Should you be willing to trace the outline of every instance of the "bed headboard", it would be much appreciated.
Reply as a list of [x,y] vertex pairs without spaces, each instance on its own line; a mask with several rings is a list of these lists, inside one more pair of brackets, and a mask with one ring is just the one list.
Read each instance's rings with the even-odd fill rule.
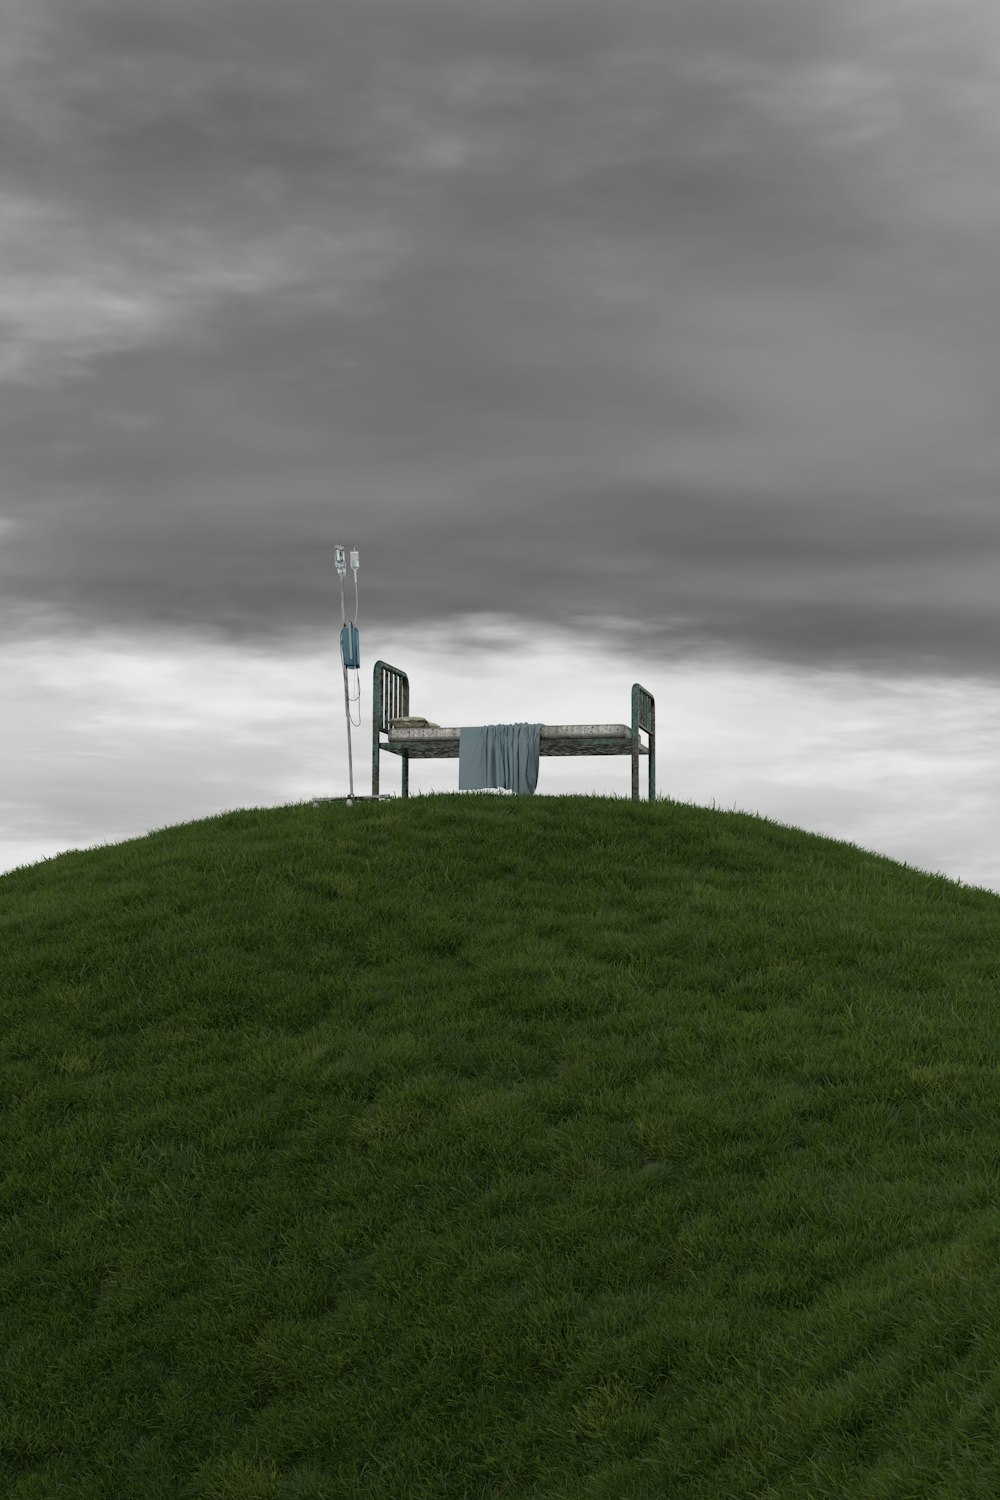
[[[379,793],[379,732],[388,732],[390,721],[396,717],[409,717],[409,684],[407,674],[379,659],[375,664],[373,674],[372,719],[373,741],[372,776],[372,797],[377,797]],[[402,790],[404,796],[408,795],[408,759],[404,757],[402,763]]]
[[373,676],[373,733],[376,743],[379,731],[387,733],[392,719],[409,716],[409,684],[407,674],[379,659],[375,664]]

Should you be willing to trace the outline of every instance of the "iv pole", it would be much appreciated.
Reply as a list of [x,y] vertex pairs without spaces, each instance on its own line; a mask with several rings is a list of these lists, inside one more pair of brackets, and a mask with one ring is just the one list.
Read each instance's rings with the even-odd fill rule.
[[[347,571],[346,551],[344,547],[338,545],[335,549],[337,570],[341,583],[342,617],[341,648],[348,744],[350,792],[346,799],[341,797],[320,797],[310,799],[314,803],[345,800],[348,806],[359,800],[380,800],[393,794],[374,796],[363,794],[355,794],[353,784],[353,757],[352,753],[350,701],[348,682],[348,670],[360,670],[360,653],[358,632],[356,627],[357,607],[357,577],[359,566],[359,553],[357,549],[350,549],[350,565],[354,573],[356,596],[355,620],[347,622],[344,592],[344,582]],[[360,706],[360,680],[357,701]],[[360,728],[360,707],[358,726]]]
[[[336,566],[341,582],[342,620],[341,642],[349,763],[349,775],[350,793],[346,805],[351,806],[354,800],[350,705],[347,668],[358,669],[360,665],[358,634],[356,627],[357,596],[355,618],[348,629],[344,592],[344,582],[346,575],[345,549],[341,546],[336,546]],[[357,593],[357,575],[359,567],[359,552],[352,548],[350,560],[355,579],[356,597]],[[360,682],[358,699],[360,704]]]

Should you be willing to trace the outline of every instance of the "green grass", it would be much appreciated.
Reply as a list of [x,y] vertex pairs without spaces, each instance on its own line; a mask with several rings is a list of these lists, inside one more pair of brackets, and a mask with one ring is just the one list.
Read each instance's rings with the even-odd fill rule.
[[997,1500],[1000,1479],[1000,896],[753,816],[658,800],[438,796],[386,802],[242,810],[16,870],[0,878],[0,1491],[7,1500],[676,1500]]

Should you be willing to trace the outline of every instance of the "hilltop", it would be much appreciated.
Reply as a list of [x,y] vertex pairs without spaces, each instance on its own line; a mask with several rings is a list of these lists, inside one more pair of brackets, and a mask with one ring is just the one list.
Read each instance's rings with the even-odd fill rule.
[[1000,896],[763,818],[658,800],[436,796],[387,802],[239,810],[0,875],[0,1493],[12,1500],[572,1500],[767,1500],[994,1496],[1000,1492],[996,1059],[1000,1056]]

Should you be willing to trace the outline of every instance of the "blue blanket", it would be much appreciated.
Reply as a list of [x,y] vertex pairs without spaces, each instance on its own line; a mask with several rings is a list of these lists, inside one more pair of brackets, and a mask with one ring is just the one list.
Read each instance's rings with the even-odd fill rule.
[[463,791],[494,787],[505,787],[519,794],[534,794],[537,783],[541,724],[515,723],[460,728],[459,755],[459,789]]

